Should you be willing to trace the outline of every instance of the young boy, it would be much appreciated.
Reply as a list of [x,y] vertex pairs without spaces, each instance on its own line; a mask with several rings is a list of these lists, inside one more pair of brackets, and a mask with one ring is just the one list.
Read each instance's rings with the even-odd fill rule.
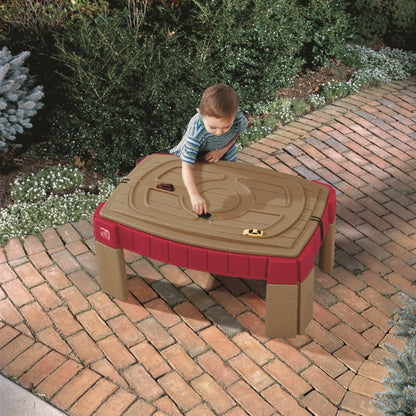
[[201,159],[209,163],[214,163],[221,159],[225,160],[236,161],[237,151],[235,143],[239,133],[246,130],[248,122],[239,107],[239,97],[232,88],[223,84],[216,84],[206,89],[201,97],[200,106],[190,121],[186,132],[181,142],[169,152],[179,156],[182,162],[182,178],[190,198],[193,210],[198,215],[207,214],[207,203],[198,191],[193,174],[193,167],[196,160]]

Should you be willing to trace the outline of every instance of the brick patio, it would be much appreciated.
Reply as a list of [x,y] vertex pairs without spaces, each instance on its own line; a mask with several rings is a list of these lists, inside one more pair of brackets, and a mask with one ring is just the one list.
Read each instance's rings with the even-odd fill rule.
[[335,266],[333,274],[325,274],[316,269],[313,319],[304,335],[291,339],[269,339],[264,336],[265,282],[221,277],[164,264],[127,252],[125,256],[131,294],[126,302],[110,299],[98,286],[92,223],[83,221],[46,230],[38,237],[30,236],[22,243],[15,239],[0,249],[0,372],[69,415],[84,416],[152,416],[171,415],[202,416],[278,415],[289,416],[380,415],[370,404],[374,393],[384,389],[381,381],[387,373],[381,362],[385,355],[384,344],[403,345],[392,334],[387,318],[399,307],[399,293],[416,294],[416,78],[411,79],[365,90],[307,115],[239,152],[240,161],[331,184],[337,191],[337,223]]

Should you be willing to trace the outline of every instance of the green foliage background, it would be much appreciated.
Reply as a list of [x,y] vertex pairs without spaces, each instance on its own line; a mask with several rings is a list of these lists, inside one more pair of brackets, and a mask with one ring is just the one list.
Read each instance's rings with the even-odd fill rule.
[[[200,95],[207,86],[220,82],[231,85],[240,94],[243,111],[250,113],[263,104],[275,100],[279,89],[289,86],[293,78],[303,69],[329,65],[341,45],[358,40],[357,21],[365,41],[391,29],[368,17],[377,9],[380,16],[393,16],[400,34],[410,30],[413,10],[410,1],[393,0],[387,10],[383,1],[337,0],[152,0],[12,0],[0,5],[0,21],[5,29],[0,35],[13,51],[28,50],[32,52],[31,68],[45,88],[45,108],[34,122],[36,135],[47,135],[50,139],[46,149],[50,153],[81,161],[108,177],[128,172],[139,158],[153,152],[165,152],[179,140],[198,104]],[[406,17],[400,13],[400,5],[406,5]],[[367,21],[374,21],[370,28],[363,25]]]
[[[209,1],[193,0],[186,7],[168,8],[160,5],[149,8],[138,29],[127,26],[128,13],[126,9],[114,10],[108,15],[102,15],[95,19],[82,19],[73,23],[71,30],[55,36],[57,52],[53,56],[60,68],[60,92],[67,98],[64,106],[57,111],[54,121],[54,135],[59,139],[54,143],[67,154],[75,155],[90,162],[106,176],[131,169],[137,159],[151,152],[167,152],[180,138],[199,101],[200,94],[209,85],[222,82],[232,86],[240,94],[243,110],[250,111],[254,105],[274,98],[279,89],[290,84],[291,79],[308,63],[305,48],[310,49],[314,65],[327,65],[335,47],[345,42],[348,36],[347,25],[348,17],[338,1],[338,8],[332,8],[332,15],[342,22],[335,36],[328,14],[328,4],[333,3],[325,1],[305,5],[287,0],[258,2],[250,0],[215,0]],[[318,37],[317,25],[322,33]],[[326,17],[318,22],[319,15]]]
[[355,17],[357,28],[357,32],[364,41],[371,42],[377,38],[381,38],[388,45],[395,48],[416,49],[416,2],[413,0],[350,0],[349,12]]

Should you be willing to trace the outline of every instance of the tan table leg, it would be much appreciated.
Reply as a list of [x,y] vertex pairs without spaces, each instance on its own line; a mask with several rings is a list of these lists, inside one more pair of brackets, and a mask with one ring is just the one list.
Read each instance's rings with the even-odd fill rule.
[[335,223],[329,224],[327,232],[320,250],[319,267],[322,272],[327,273],[332,273],[333,269],[334,259],[335,233],[336,227]]
[[102,290],[111,296],[121,300],[125,300],[128,297],[129,293],[127,285],[127,277],[125,267],[125,262],[122,248],[114,249],[101,243],[96,240],[95,244],[99,273],[99,279]]
[[312,317],[314,286],[314,270],[312,270],[304,281],[296,285],[278,284],[267,284],[266,303],[266,336],[271,337],[286,337],[290,338],[295,337],[299,334],[303,334]]

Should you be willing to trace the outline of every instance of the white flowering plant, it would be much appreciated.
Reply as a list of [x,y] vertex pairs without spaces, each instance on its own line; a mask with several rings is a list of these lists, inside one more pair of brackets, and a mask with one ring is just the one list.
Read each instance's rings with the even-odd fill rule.
[[[356,45],[346,45],[336,49],[336,58],[348,66],[356,68],[348,81],[340,81],[332,80],[320,86],[318,93],[314,92],[300,105],[294,100],[286,99],[279,99],[266,103],[258,103],[253,105],[253,110],[254,121],[249,129],[243,134],[239,136],[240,147],[248,146],[253,141],[264,137],[280,126],[292,122],[303,112],[320,107],[335,100],[357,92],[362,88],[384,84],[394,80],[400,80],[416,74],[416,53],[398,49],[384,48],[379,51]],[[266,125],[271,115],[277,120],[274,126]]]
[[39,233],[51,227],[90,218],[100,202],[107,200],[115,188],[115,184],[107,179],[98,183],[98,192],[92,188],[85,187],[82,173],[77,169],[59,165],[45,169],[35,174],[17,178],[11,186],[11,194],[16,202],[7,208],[0,209],[0,243],[4,243],[13,238],[22,239],[27,236]]
[[77,168],[73,168],[66,166],[59,165],[46,168],[37,173],[33,173],[28,176],[17,176],[15,180],[10,187],[11,198],[17,202],[33,202],[39,200],[45,199],[48,195],[72,188],[81,188],[84,182],[84,178],[81,172]]
[[416,74],[416,53],[409,51],[404,51],[399,49],[383,48],[377,51],[358,45],[347,45],[337,50],[337,56],[341,61],[350,66],[358,68],[352,75],[353,82],[360,83],[361,87],[384,84],[394,80],[400,80]]
[[326,84],[322,86],[322,91],[321,95],[325,98],[325,102],[331,102],[335,100],[351,94],[360,90],[360,86],[357,82],[351,81],[331,81]]
[[308,97],[307,102],[313,110],[319,107],[324,105],[326,102],[325,97],[319,94],[312,94]]

